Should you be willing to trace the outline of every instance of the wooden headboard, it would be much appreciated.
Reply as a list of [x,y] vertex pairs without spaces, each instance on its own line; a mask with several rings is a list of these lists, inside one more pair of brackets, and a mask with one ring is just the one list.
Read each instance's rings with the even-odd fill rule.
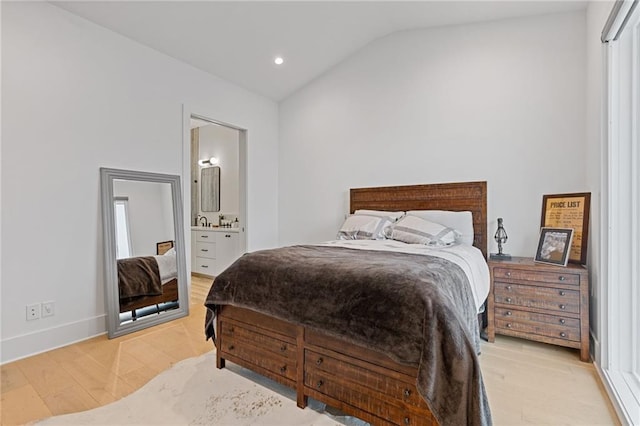
[[487,193],[486,182],[470,182],[435,184],[365,188],[354,188],[350,190],[350,212],[352,213],[359,209],[365,209],[395,211],[428,210],[470,211],[473,217],[474,235],[474,246],[481,250],[485,258],[487,258]]

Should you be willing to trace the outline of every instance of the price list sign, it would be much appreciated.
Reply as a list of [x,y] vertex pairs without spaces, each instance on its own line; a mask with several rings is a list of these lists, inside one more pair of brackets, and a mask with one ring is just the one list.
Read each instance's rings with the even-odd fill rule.
[[586,263],[590,201],[590,193],[575,193],[573,194],[566,194],[544,195],[543,199],[542,218],[541,227],[568,228],[572,228],[574,232],[569,258],[569,262],[584,264]]

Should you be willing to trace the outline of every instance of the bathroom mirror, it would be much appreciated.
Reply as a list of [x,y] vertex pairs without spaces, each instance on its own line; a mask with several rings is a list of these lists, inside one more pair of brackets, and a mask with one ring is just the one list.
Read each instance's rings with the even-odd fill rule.
[[200,188],[201,194],[201,211],[206,212],[216,212],[220,211],[220,167],[216,166],[214,167],[206,167],[201,170],[201,184]]
[[104,246],[105,291],[108,336],[112,338],[188,315],[188,296],[180,176],[124,170],[101,168],[101,192]]

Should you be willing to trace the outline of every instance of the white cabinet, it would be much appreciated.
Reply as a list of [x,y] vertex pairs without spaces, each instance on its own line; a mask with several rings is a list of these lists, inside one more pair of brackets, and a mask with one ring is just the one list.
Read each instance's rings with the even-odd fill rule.
[[240,256],[239,249],[239,235],[238,231],[234,231],[218,229],[194,229],[192,232],[192,272],[212,276],[216,276],[231,264]]
[[217,250],[216,259],[217,275],[229,266],[240,256],[239,249],[239,234],[236,232],[216,232],[216,244]]

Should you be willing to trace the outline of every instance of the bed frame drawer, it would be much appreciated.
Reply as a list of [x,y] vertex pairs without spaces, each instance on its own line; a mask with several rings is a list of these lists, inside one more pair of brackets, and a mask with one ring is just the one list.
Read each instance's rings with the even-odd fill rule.
[[312,351],[305,350],[305,373],[314,374],[329,374],[340,377],[342,381],[346,381],[360,385],[381,393],[391,398],[422,408],[427,408],[426,403],[418,393],[413,383],[380,374],[364,367],[344,362],[330,356]]
[[228,321],[232,320],[239,323],[244,327],[249,329],[256,330],[262,333],[275,333],[275,337],[279,339],[295,343],[297,338],[298,328],[296,325],[253,311],[232,306],[228,305],[223,307],[224,318]]
[[223,344],[248,345],[258,346],[277,356],[295,361],[297,353],[296,345],[289,341],[261,333],[255,329],[248,328],[241,323],[231,322],[221,322],[221,329],[220,331]]
[[309,390],[309,394],[319,393],[343,402],[356,408],[364,410],[369,413],[395,425],[432,425],[433,419],[428,410],[424,412],[395,400],[389,398],[382,394],[373,393],[369,388],[355,383],[349,383],[338,377],[326,372],[314,371],[305,373],[305,385]]
[[297,377],[297,349],[295,344],[269,335],[262,334],[244,327],[236,322],[220,321],[218,349],[224,357],[241,365],[248,365],[257,367],[264,372],[268,372],[270,376],[275,375],[294,382]]

